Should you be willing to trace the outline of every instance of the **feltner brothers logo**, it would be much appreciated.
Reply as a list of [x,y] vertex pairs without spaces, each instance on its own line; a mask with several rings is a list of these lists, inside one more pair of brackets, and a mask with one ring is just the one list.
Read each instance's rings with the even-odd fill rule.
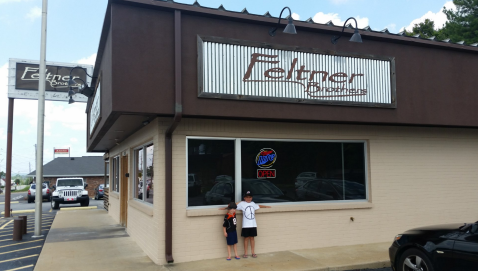
[[[251,54],[251,61],[243,78],[243,82],[286,82],[300,84],[309,97],[319,98],[324,97],[362,96],[367,94],[367,89],[362,89],[349,86],[359,77],[363,77],[365,75],[361,73],[352,73],[348,74],[344,72],[337,72],[330,75],[328,71],[314,70],[308,70],[304,64],[296,68],[298,59],[299,58],[294,58],[290,67],[281,67],[278,59],[278,55],[272,55],[256,53]],[[254,68],[257,63],[264,63],[279,64],[278,67],[270,68],[263,73],[264,79],[250,79]],[[322,86],[327,79],[335,85],[335,87],[328,86],[330,87]]]
[[275,169],[270,169],[276,161],[277,157],[276,153],[273,149],[269,148],[264,148],[260,150],[260,151],[257,155],[255,160],[256,164],[260,169],[257,170],[257,178],[274,178],[276,177],[276,173]]

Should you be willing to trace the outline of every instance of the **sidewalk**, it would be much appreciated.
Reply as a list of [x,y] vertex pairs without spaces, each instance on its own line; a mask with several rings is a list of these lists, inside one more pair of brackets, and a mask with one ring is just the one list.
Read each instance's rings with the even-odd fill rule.
[[260,254],[256,259],[250,258],[246,259],[227,261],[223,258],[160,266],[153,263],[125,231],[124,228],[115,223],[104,210],[76,210],[74,211],[61,211],[57,213],[34,271],[69,270],[150,270],[173,271],[240,270],[251,268],[255,270],[267,270],[271,271],[288,270],[315,270],[319,271],[360,269],[365,268],[378,268],[390,266],[388,255],[389,242],[373,244],[287,251]]

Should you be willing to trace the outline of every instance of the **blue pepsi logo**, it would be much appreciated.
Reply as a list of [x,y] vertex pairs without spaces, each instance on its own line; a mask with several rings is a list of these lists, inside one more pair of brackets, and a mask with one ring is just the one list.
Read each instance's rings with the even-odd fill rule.
[[255,161],[258,167],[263,168],[268,168],[272,166],[275,162],[277,158],[276,152],[273,149],[269,148],[263,148],[265,149],[261,149],[259,153],[257,155]]

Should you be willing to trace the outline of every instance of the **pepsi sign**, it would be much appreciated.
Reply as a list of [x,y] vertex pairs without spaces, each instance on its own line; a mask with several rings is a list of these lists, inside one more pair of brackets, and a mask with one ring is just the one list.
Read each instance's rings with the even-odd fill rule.
[[277,158],[276,152],[273,149],[269,148],[263,148],[265,149],[261,149],[259,153],[257,155],[255,161],[257,166],[261,168],[270,168],[275,162]]

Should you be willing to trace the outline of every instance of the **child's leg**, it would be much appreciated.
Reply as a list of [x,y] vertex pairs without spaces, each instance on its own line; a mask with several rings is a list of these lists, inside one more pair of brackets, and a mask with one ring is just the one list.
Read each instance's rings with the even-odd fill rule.
[[236,259],[237,258],[239,257],[237,251],[237,244],[234,244],[233,247]]
[[248,243],[249,237],[244,237],[244,254],[247,255]]
[[251,253],[254,254],[255,254],[255,249],[254,251],[255,247],[255,242],[254,237],[250,237],[251,247]]
[[228,254],[228,258],[231,258],[231,246],[229,245],[227,246]]

